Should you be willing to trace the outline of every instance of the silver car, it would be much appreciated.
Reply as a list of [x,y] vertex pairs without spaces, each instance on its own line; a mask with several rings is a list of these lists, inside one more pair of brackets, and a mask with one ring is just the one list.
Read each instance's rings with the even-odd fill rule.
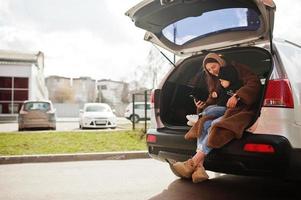
[[204,164],[206,169],[217,172],[246,175],[265,175],[286,178],[301,179],[301,65],[299,60],[301,56],[301,50],[300,46],[285,40],[276,40],[272,38],[273,32],[274,14],[276,7],[272,0],[251,0],[247,1],[235,0],[195,0],[191,1],[173,0],[167,1],[161,0],[145,0],[133,7],[126,13],[138,27],[146,30],[145,40],[149,41],[179,56],[185,56],[185,58],[177,62],[174,67],[161,82],[160,87],[154,90],[153,95],[151,119],[152,125],[147,134],[148,153],[154,158],[169,162],[176,161],[183,161],[195,154],[196,143],[185,140],[183,136],[191,128],[186,125],[185,115],[195,113],[195,106],[189,95],[196,86],[206,89],[206,85],[202,78],[203,74],[200,70],[202,60],[207,53],[213,51],[223,55],[229,59],[249,66],[260,78],[262,86],[260,100],[257,105],[257,114],[241,139],[232,141],[220,149],[215,149],[207,156]]

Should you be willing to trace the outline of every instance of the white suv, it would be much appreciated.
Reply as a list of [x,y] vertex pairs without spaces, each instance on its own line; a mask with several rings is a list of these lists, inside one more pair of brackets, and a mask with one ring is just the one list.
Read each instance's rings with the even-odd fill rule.
[[[138,122],[145,119],[145,102],[135,102],[134,111],[133,113],[133,103],[130,103],[127,107],[124,116],[126,118],[133,122],[137,123]],[[151,103],[147,102],[146,111],[146,119],[150,119],[150,104]]]
[[206,90],[206,85],[203,79],[203,73],[200,69],[202,61],[207,52],[215,52],[222,55],[230,60],[245,64],[260,78],[262,85],[260,100],[257,105],[258,112],[241,139],[232,141],[222,148],[213,150],[206,158],[204,165],[206,169],[218,172],[247,175],[266,175],[289,178],[301,178],[301,65],[299,61],[301,54],[301,47],[287,41],[276,41],[272,39],[275,5],[272,0],[159,0],[145,0],[135,6],[126,13],[138,27],[146,30],[145,39],[180,56],[186,56],[186,58],[178,61],[157,89],[153,91],[152,102],[152,125],[147,134],[148,153],[153,157],[170,163],[172,160],[183,161],[195,154],[196,142],[185,141],[184,134],[191,128],[186,125],[185,115],[195,112],[195,106],[189,95],[196,86]]

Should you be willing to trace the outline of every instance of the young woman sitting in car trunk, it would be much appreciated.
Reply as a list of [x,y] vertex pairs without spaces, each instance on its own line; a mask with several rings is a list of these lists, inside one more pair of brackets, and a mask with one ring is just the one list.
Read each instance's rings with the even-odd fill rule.
[[[200,182],[208,179],[209,178],[203,166],[206,155],[210,153],[213,148],[220,148],[230,141],[235,138],[240,139],[244,131],[250,124],[256,113],[256,102],[257,104],[260,88],[260,82],[258,77],[245,66],[237,63],[227,64],[225,60],[215,53],[210,53],[203,59],[203,67],[206,73],[207,83],[210,94],[218,90],[220,69],[223,67],[227,67],[231,66],[235,69],[242,84],[240,88],[228,99],[226,104],[227,109],[224,115],[215,119],[208,117],[203,117],[199,119],[185,135],[185,139],[198,139],[197,152],[192,158],[184,162],[176,162],[171,166],[178,176],[185,178],[191,178],[194,183]],[[210,105],[216,104],[216,99],[209,95],[208,99],[204,102],[201,101],[195,102],[198,112],[200,112]],[[236,106],[240,100],[241,102],[241,106]]]
[[[233,66],[226,66],[228,67],[224,67],[220,68],[220,71],[218,77],[220,83],[218,91],[214,91],[210,94],[212,98],[216,98],[216,103],[215,105],[211,105],[207,107],[200,113],[191,115],[187,115],[186,117],[189,121],[186,123],[191,126],[197,122],[200,116],[201,117],[205,117],[208,119],[214,119],[219,117],[223,115],[226,111],[227,107],[226,107],[228,99],[241,87],[241,81],[239,80],[237,72]],[[213,58],[211,62],[216,62]],[[241,101],[239,101],[238,104],[241,104]],[[206,117],[208,116],[212,116],[210,118]]]

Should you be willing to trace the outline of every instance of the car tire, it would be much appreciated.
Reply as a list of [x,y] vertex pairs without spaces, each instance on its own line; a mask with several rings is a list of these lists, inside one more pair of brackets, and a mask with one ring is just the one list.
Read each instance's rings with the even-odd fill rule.
[[130,117],[130,121],[136,123],[138,123],[140,119],[138,115],[131,115]]

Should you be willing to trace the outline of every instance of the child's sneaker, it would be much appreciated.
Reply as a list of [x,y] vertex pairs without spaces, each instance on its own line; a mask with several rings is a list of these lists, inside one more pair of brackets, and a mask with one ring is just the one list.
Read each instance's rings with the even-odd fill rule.
[[193,124],[194,124],[198,121],[199,117],[199,115],[193,114],[191,115],[186,115],[187,120],[191,122]]
[[194,125],[191,121],[187,121],[187,125],[189,126],[193,126]]

